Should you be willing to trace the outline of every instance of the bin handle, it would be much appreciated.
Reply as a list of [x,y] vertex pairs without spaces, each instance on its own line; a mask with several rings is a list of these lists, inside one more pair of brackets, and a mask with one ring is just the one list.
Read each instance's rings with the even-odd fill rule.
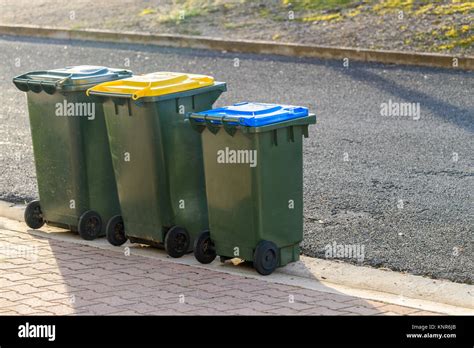
[[102,97],[117,98],[132,98],[132,94],[127,94],[113,93],[97,91],[91,90],[95,87],[92,87],[87,90],[86,91],[86,95],[89,96],[93,95]]
[[145,96],[146,93],[150,91],[152,86],[152,82],[148,82],[150,83],[145,87],[138,91],[132,94],[132,99],[135,100],[136,100],[144,96]]
[[206,116],[208,115],[204,115],[204,122],[205,122],[208,129],[211,133],[216,134],[220,129],[219,125],[217,125],[214,123],[212,123],[212,119],[208,117]]
[[234,136],[237,130],[237,125],[232,124],[229,122],[225,120],[226,116],[222,116],[221,121],[222,124],[224,129],[230,136]]
[[[214,134],[218,132],[221,125],[227,133],[232,136],[236,133],[237,129],[240,125],[239,122],[234,119],[226,119],[227,116],[212,116],[208,115],[198,116],[194,115],[191,113],[188,118],[193,126],[198,126],[199,123],[194,119],[203,118],[204,122],[209,130]],[[221,124],[216,124],[211,121],[220,121]],[[236,123],[238,124],[231,124]]]
[[200,123],[193,118],[188,114],[187,120],[188,120],[190,124],[193,129],[200,133],[204,132],[202,131],[207,127]]
[[42,90],[49,94],[53,94],[56,92],[57,88],[62,86],[73,74],[69,74],[69,75],[59,80],[53,82],[49,81],[40,80],[36,81],[24,78],[24,75],[20,77],[14,78],[14,82],[17,87],[21,90],[25,92],[32,91],[35,93],[40,93]]
[[[229,122],[237,122],[237,123],[239,122],[234,119],[230,120],[231,119],[225,120],[226,116],[219,116],[203,115],[204,120],[207,120],[220,121],[223,123],[224,121]],[[190,117],[195,118],[200,118],[203,116],[197,116],[192,114]]]

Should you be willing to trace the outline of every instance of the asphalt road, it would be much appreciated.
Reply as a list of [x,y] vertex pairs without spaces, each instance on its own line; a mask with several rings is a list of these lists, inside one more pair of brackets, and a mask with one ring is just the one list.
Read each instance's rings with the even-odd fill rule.
[[[228,83],[228,92],[221,97],[217,105],[248,100],[306,105],[318,115],[318,124],[310,129],[310,138],[304,141],[304,170],[305,236],[302,251],[307,255],[325,258],[327,244],[363,247],[364,259],[342,258],[348,262],[359,263],[461,282],[473,283],[473,184],[474,77],[472,72],[366,64],[351,62],[348,68],[342,67],[342,62],[298,59],[128,45],[88,43],[0,37],[0,101],[0,199],[11,201],[29,201],[37,196],[34,168],[25,95],[13,86],[11,77],[27,71],[85,64],[121,67],[129,60],[131,70],[141,73],[163,70],[210,74]],[[419,103],[421,117],[381,116],[381,105],[390,101]]]

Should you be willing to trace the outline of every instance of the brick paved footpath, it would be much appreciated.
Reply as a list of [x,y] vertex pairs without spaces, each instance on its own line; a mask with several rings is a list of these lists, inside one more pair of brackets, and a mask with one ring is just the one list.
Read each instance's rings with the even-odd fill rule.
[[134,255],[126,256],[122,253],[46,238],[12,231],[0,230],[0,315],[211,315],[387,315],[436,314],[417,309],[356,298],[349,296],[305,289],[181,264]]

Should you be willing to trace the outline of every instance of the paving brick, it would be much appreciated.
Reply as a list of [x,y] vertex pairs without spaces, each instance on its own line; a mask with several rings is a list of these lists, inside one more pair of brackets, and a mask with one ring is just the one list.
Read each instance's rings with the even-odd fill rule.
[[139,315],[141,314],[137,312],[132,310],[126,309],[128,310],[120,311],[122,312],[117,312],[112,315],[116,316],[134,316]]
[[[13,282],[17,281],[21,281],[27,279],[32,279],[32,276],[27,276],[20,273],[1,273],[0,276],[0,278],[4,278],[10,281],[14,281]],[[0,279],[0,287],[2,283],[2,282]]]
[[99,298],[96,299],[97,302],[104,303],[108,304],[112,306],[118,306],[129,305],[135,303],[135,301],[131,300],[124,299],[118,296],[113,296],[115,295],[111,296]]
[[117,288],[109,286],[102,283],[97,283],[93,284],[87,284],[83,286],[82,285],[82,289],[86,289],[94,291],[100,293],[113,293],[117,290],[115,289]]
[[332,300],[323,300],[315,302],[317,305],[331,309],[337,310],[338,309],[346,308],[354,306],[353,304],[343,303],[345,302],[340,302]]
[[227,311],[228,314],[238,315],[249,316],[254,316],[263,315],[266,313],[249,308],[244,308],[240,309],[235,309]]
[[18,284],[20,285],[10,286],[9,289],[16,292],[20,294],[25,294],[34,293],[38,292],[38,288],[30,285],[28,284]]
[[0,294],[0,299],[5,299],[13,301],[17,301],[22,299],[25,298],[25,295],[19,293],[14,291],[8,290],[10,291],[2,292]]
[[41,278],[42,277],[37,277],[33,279],[26,279],[22,282],[38,288],[43,287],[59,285],[62,286],[56,282],[52,282]]
[[137,312],[138,313],[142,314],[140,315],[150,314],[151,312],[155,312],[157,309],[144,302],[140,302],[129,306],[127,308]]
[[54,291],[51,290],[47,291],[41,291],[30,294],[41,299],[48,300],[52,300],[50,301],[61,299],[68,299],[70,295],[63,293],[58,293]]
[[4,298],[0,298],[0,309],[3,308],[15,305],[18,302],[15,302],[12,300]]
[[203,316],[220,316],[224,314],[220,311],[214,309],[212,308],[204,307],[195,310],[191,313],[194,315]]
[[221,313],[222,314],[227,311],[246,307],[246,303],[234,304],[225,303],[218,301],[208,301],[206,302],[199,305],[199,306],[207,308],[211,308]]
[[251,299],[266,304],[273,304],[282,302],[282,300],[281,298],[277,298],[265,295],[259,295],[255,296],[252,296]]
[[[15,272],[17,272],[23,275],[32,275],[30,276],[47,273],[42,270],[38,270],[31,267],[19,267],[15,269]],[[49,272],[51,272],[50,270]]]
[[10,307],[6,307],[6,309],[10,309],[17,313],[19,315],[24,315],[41,314],[42,312],[41,308],[40,307],[36,308],[34,308],[28,305],[22,304],[14,304],[16,305]]
[[64,283],[65,281],[65,280],[64,276],[58,274],[52,273],[46,273],[42,274],[39,274],[34,277],[37,277],[54,283]]
[[273,289],[290,293],[300,288],[297,287],[284,284],[274,283],[270,283],[266,282],[265,286],[269,289]]
[[[300,315],[318,315],[331,316],[348,314],[350,314],[339,310],[330,309],[325,307],[318,306],[314,306],[311,308],[300,311]],[[352,315],[356,315],[355,313]]]
[[102,315],[113,314],[113,313],[122,311],[124,309],[118,307],[107,305],[109,304],[101,303],[96,303],[98,304],[93,304],[82,307],[82,311],[88,312],[92,314]]
[[281,308],[277,308],[270,310],[266,311],[266,313],[280,315],[297,315],[302,312],[291,308],[283,307],[279,307]]
[[235,297],[230,294],[213,298],[207,299],[207,301],[211,303],[214,302],[218,302],[226,304],[234,305],[236,308],[240,307],[239,305],[248,303],[249,301],[248,299],[244,299],[237,297]]
[[271,305],[253,301],[251,302],[246,303],[246,306],[253,309],[257,311],[261,311],[262,312],[270,310],[275,309],[275,305]]
[[274,289],[266,289],[264,290],[260,290],[256,292],[256,293],[260,294],[277,298],[286,299],[288,299],[290,294],[292,294],[289,292],[281,291]]
[[12,286],[16,286],[25,283],[22,281],[13,281],[6,279],[0,279],[0,288],[3,289],[8,289],[12,287]]
[[343,303],[348,304],[355,306],[361,306],[371,308],[376,308],[381,307],[386,305],[386,303],[382,302],[364,299],[358,298],[353,298],[352,300],[346,301]]
[[278,303],[272,304],[279,307],[284,307],[292,309],[299,311],[312,308],[314,306],[312,305],[303,303],[283,301]]
[[419,311],[419,309],[407,307],[404,307],[396,305],[386,304],[388,305],[382,306],[377,308],[378,310],[384,312],[384,311],[397,313],[403,315],[414,313]]
[[184,287],[198,286],[198,285],[202,284],[200,281],[186,278],[173,278],[171,279],[167,279],[166,282],[170,284],[172,284]]
[[[147,315],[166,316],[175,316],[179,315],[180,316],[189,315],[193,315],[193,313],[189,312],[180,312],[173,309],[163,308],[154,308],[151,312],[144,314]],[[195,308],[194,312],[196,310]]]
[[329,300],[340,302],[344,302],[349,301],[354,299],[354,297],[349,296],[341,294],[327,293],[323,293],[325,298]]
[[231,284],[230,285],[228,280],[225,284],[226,286],[227,287],[231,289],[237,289],[246,292],[250,293],[253,292],[258,292],[262,290],[266,290],[260,285],[256,285],[247,283],[245,284],[239,284],[238,281],[235,281],[233,279]]
[[28,298],[25,298],[17,302],[17,304],[20,303],[34,308],[37,307],[47,307],[53,305],[55,305],[55,303],[51,301],[47,301],[36,297],[32,297]]
[[211,293],[213,293],[231,291],[231,289],[219,286],[212,284],[206,283],[208,284],[201,284],[196,286],[192,286],[193,289],[196,289]]
[[191,312],[195,310],[202,308],[200,307],[195,305],[184,303],[179,303],[177,302],[175,303],[163,305],[163,309],[164,308],[182,313],[186,313]]
[[145,304],[151,307],[151,308],[164,307],[165,305],[177,303],[178,302],[178,298],[174,297],[175,298],[165,298],[149,296],[150,297],[144,297],[140,299],[140,302]]
[[69,291],[68,293],[69,297],[80,298],[84,300],[94,300],[100,298],[109,297],[111,294],[105,292],[99,293],[92,290],[80,290],[78,291]]
[[361,315],[374,315],[383,311],[373,308],[369,308],[362,306],[355,306],[351,307],[345,308],[342,310],[345,312],[353,313]]
[[44,312],[48,312],[52,313],[56,315],[66,315],[75,314],[76,311],[74,307],[62,304],[51,306],[45,307],[41,307],[37,308],[39,309],[41,308]]

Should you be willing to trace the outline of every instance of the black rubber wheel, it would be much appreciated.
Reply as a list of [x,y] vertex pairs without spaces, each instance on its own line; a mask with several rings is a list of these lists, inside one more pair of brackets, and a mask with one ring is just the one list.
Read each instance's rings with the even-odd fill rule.
[[216,257],[216,252],[214,247],[214,243],[212,241],[210,237],[210,232],[207,230],[200,233],[200,235],[196,238],[194,246],[194,256],[200,263],[204,264],[208,264],[212,262]]
[[79,234],[83,239],[88,240],[94,240],[100,235],[102,226],[102,222],[101,218],[99,214],[93,211],[89,210],[82,214],[80,218],[79,217],[78,230]]
[[45,222],[43,219],[42,211],[41,210],[40,203],[38,200],[34,200],[29,203],[26,208],[24,214],[24,218],[25,222],[28,226],[29,227],[33,229],[37,229],[41,228],[44,224]]
[[255,250],[254,255],[253,265],[257,272],[263,275],[268,275],[272,273],[277,267],[278,263],[278,249],[276,245],[272,242],[266,240],[259,242]]
[[165,242],[165,250],[167,251],[168,255],[174,258],[180,258],[188,251],[190,242],[190,238],[188,232],[183,227],[174,226],[166,233]]
[[124,244],[127,240],[123,220],[120,215],[116,215],[111,218],[108,222],[106,228],[106,236],[109,243],[115,246],[119,246]]

